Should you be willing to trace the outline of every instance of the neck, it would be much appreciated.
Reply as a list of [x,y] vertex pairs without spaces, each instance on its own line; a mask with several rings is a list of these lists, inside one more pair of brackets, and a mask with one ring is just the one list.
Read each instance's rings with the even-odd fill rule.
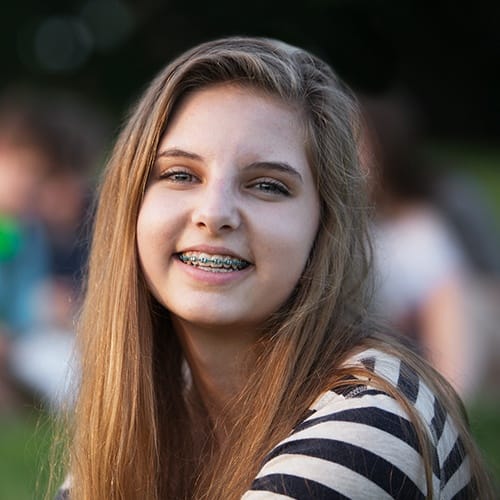
[[177,318],[173,318],[172,322],[175,330],[180,339],[196,387],[204,404],[208,410],[213,421],[219,421],[225,417],[224,410],[226,405],[243,387],[247,379],[248,369],[253,360],[252,347],[255,343],[258,334],[255,330],[247,331],[238,328],[207,328],[187,323]]

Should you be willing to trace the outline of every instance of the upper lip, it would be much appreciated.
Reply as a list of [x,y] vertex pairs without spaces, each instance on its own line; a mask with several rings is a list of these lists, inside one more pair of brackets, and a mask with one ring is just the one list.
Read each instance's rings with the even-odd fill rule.
[[178,251],[177,253],[197,252],[215,255],[220,255],[227,256],[249,262],[251,261],[240,254],[232,250],[225,247],[206,245],[194,245]]

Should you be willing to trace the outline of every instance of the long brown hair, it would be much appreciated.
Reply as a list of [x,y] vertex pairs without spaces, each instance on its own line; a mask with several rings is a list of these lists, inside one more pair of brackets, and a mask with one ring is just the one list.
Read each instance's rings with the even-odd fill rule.
[[[307,52],[273,40],[250,38],[228,38],[200,45],[177,58],[157,76],[135,108],[117,142],[103,178],[95,225],[86,293],[78,330],[82,362],[81,386],[75,410],[70,456],[71,499],[137,499],[239,498],[249,486],[266,452],[291,430],[322,391],[343,383],[339,368],[348,355],[364,344],[387,345],[386,340],[376,340],[366,318],[366,286],[369,267],[366,207],[363,176],[358,169],[356,135],[358,118],[355,102],[328,65]],[[171,326],[168,312],[151,297],[140,269],[136,246],[136,225],[141,202],[161,138],[177,103],[186,93],[223,82],[229,82],[269,94],[291,105],[303,118],[306,149],[321,201],[321,222],[303,274],[289,299],[269,320],[255,349],[259,356],[244,388],[226,408],[231,422],[225,442],[216,442],[214,428],[219,422],[212,422],[199,410],[201,403],[194,389],[187,395],[182,348]],[[459,409],[438,375],[426,376],[460,421]],[[422,447],[425,453],[424,433],[413,408],[397,390],[389,388],[405,406],[421,432]],[[419,373],[431,373],[418,358],[411,358]],[[194,445],[195,428],[202,431],[203,445]],[[472,450],[472,441],[464,434],[467,449]],[[400,356],[412,356],[400,350]]]

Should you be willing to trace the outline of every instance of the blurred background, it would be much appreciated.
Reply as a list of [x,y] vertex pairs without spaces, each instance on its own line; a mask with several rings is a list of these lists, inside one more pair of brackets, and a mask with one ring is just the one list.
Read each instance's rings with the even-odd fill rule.
[[152,77],[172,58],[194,44],[219,36],[236,34],[270,36],[307,48],[329,62],[358,96],[364,119],[359,153],[369,180],[374,212],[373,230],[377,284],[373,311],[391,327],[412,338],[429,360],[452,381],[468,406],[473,431],[498,482],[500,478],[500,52],[500,3],[479,1],[469,4],[437,0],[430,5],[414,0],[327,0],[254,2],[155,0],[88,0],[44,1],[28,0],[3,4],[0,20],[0,316],[0,500],[40,498],[47,478],[48,444],[51,438],[50,419],[71,402],[71,383],[78,368],[72,354],[74,326],[85,263],[94,189],[112,143],[130,108]]

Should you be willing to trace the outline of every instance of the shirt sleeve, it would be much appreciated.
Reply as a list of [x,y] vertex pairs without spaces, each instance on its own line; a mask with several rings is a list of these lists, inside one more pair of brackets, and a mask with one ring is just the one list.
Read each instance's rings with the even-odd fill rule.
[[411,499],[425,498],[426,487],[423,460],[418,450],[417,439],[414,428],[395,401],[383,393],[370,394],[369,390],[364,396],[347,401],[344,408],[330,413],[320,412],[301,423],[290,436],[273,449],[266,458],[249,491],[243,496],[243,500],[280,499],[286,498],[301,499],[345,499],[388,498]]

